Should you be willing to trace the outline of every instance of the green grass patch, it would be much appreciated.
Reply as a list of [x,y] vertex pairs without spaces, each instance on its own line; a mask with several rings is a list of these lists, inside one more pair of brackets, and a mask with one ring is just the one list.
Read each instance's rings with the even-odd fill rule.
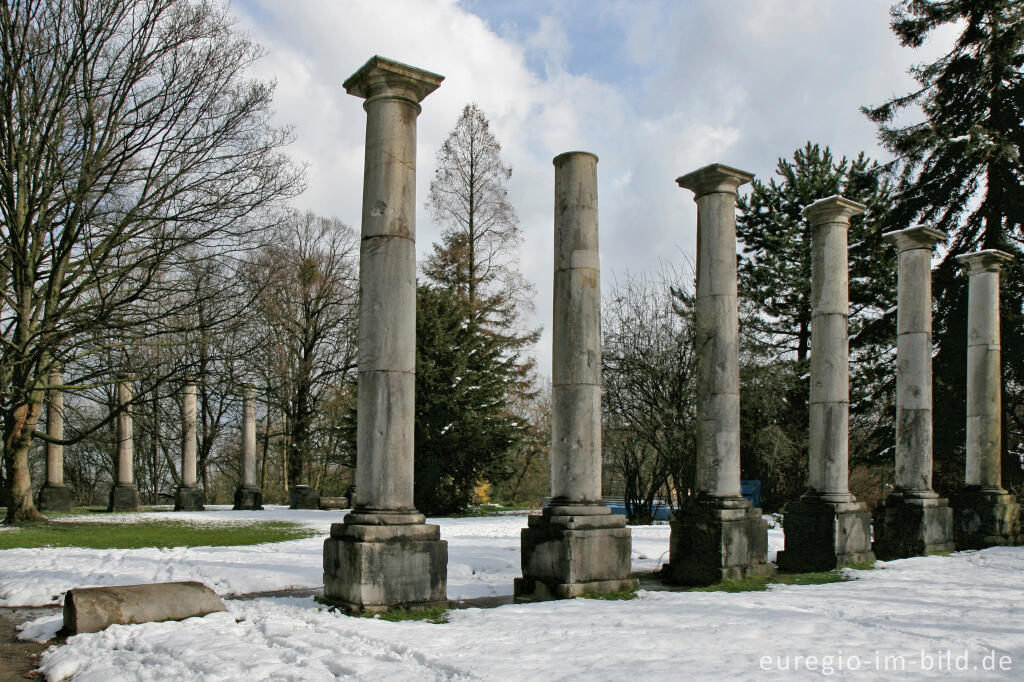
[[381,613],[366,613],[360,614],[364,617],[392,622],[415,621],[424,621],[437,624],[448,623],[448,608],[441,606],[432,607],[411,609],[394,609]]
[[192,523],[182,521],[160,520],[124,524],[110,523],[53,521],[27,524],[8,530],[0,530],[0,549],[55,547],[80,547],[98,549],[131,549],[149,547],[240,546],[292,540],[320,535],[319,531],[293,523],[274,521],[238,524]]
[[847,574],[843,569],[867,570],[873,568],[875,562],[860,562],[829,571],[801,573],[778,573],[769,577],[750,577],[737,580],[728,580],[712,585],[689,588],[685,591],[702,592],[713,592],[718,591],[734,593],[739,592],[766,590],[771,584],[796,585],[817,585],[856,580]]
[[637,597],[636,590],[624,590],[620,591],[607,593],[587,592],[580,595],[580,598],[588,599],[621,601],[634,599]]

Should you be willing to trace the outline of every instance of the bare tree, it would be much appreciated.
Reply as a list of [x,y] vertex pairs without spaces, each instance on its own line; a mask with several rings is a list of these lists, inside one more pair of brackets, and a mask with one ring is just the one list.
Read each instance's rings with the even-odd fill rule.
[[265,332],[262,345],[264,361],[257,370],[268,386],[274,387],[275,406],[285,417],[287,472],[286,485],[307,484],[308,466],[315,443],[333,443],[329,434],[318,428],[324,407],[338,400],[346,382],[352,381],[356,365],[356,325],[358,317],[358,240],[354,231],[335,218],[322,218],[311,212],[292,212],[278,231],[274,244],[264,247],[254,258],[250,271]]
[[177,273],[196,245],[216,246],[222,252],[253,244],[253,231],[266,221],[265,209],[297,190],[301,179],[280,152],[290,133],[268,126],[273,86],[246,78],[245,71],[261,52],[247,38],[232,31],[228,13],[200,0],[25,0],[0,6],[0,217],[4,222],[0,259],[3,304],[0,313],[0,399],[4,409],[3,444],[8,483],[8,523],[40,518],[32,503],[27,453],[36,431],[47,373],[55,361],[67,365],[96,351],[100,337],[114,344],[130,343],[137,329],[160,330],[157,302],[171,300],[182,307],[196,304],[188,296],[168,297],[168,291],[183,292]]

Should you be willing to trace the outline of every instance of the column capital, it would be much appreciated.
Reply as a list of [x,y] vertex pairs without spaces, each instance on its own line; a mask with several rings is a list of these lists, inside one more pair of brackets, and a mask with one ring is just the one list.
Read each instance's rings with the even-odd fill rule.
[[703,167],[677,178],[676,182],[680,187],[689,189],[695,193],[695,199],[707,194],[719,192],[736,194],[738,187],[750,182],[755,176],[751,173],[718,163],[714,163]]
[[992,249],[980,251],[956,256],[956,260],[965,266],[968,270],[968,274],[973,274],[985,272],[999,272],[1002,268],[1004,264],[1013,260],[1014,256],[1003,251]]
[[865,205],[845,198],[838,195],[833,195],[816,201],[804,208],[803,215],[813,226],[826,223],[843,222],[848,224],[851,217],[862,213],[867,209]]
[[424,98],[436,89],[444,79],[443,76],[379,56],[373,56],[351,76],[343,82],[343,86],[347,93],[367,100],[383,96],[406,99],[418,105]]
[[917,225],[905,229],[886,232],[881,236],[884,240],[897,246],[898,251],[903,251],[915,249],[933,249],[935,244],[946,240],[948,236],[945,232],[935,229],[928,225]]

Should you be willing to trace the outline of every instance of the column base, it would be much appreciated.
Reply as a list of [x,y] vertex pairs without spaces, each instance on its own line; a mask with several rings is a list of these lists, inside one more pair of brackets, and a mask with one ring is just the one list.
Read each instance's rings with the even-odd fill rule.
[[917,497],[897,491],[889,495],[875,511],[874,520],[874,540],[872,548],[878,558],[887,560],[955,551],[953,533],[953,511],[947,500],[939,497]]
[[109,512],[139,511],[140,505],[139,495],[137,487],[133,484],[117,484],[110,489],[108,509]]
[[784,516],[785,550],[778,552],[776,562],[780,570],[791,572],[829,571],[853,563],[873,562],[875,558],[871,548],[871,516],[863,504],[855,501],[845,502],[824,501],[810,496],[806,496],[799,501],[790,503]]
[[308,485],[296,485],[291,487],[289,493],[290,509],[309,509],[314,510],[319,509],[319,492]]
[[563,505],[545,508],[540,514],[531,514],[528,518],[528,527],[521,530],[521,564],[523,576],[514,580],[514,593],[516,602],[528,602],[577,597],[587,593],[605,594],[636,590],[639,581],[631,577],[631,534],[624,515],[612,515],[605,505]]
[[69,513],[73,505],[73,495],[71,489],[63,485],[58,486],[54,485],[46,484],[39,491],[37,506],[40,511],[53,511]]
[[367,525],[338,523],[331,526],[331,535],[324,543],[323,565],[324,593],[323,601],[351,613],[382,612],[389,610],[446,606],[447,542],[440,539],[439,526],[430,524],[384,525]]
[[176,490],[174,511],[204,511],[204,494],[202,489],[198,487],[189,487],[181,486]]
[[1001,489],[972,486],[963,489],[951,498],[954,511],[954,534],[957,549],[981,549],[986,547],[1024,544],[1021,525],[1021,506],[1013,495]]
[[256,487],[248,487],[243,485],[236,489],[234,496],[234,510],[262,510],[262,493],[260,489]]
[[671,522],[670,552],[669,563],[662,568],[661,577],[663,583],[677,585],[709,585],[728,580],[737,580],[747,577],[767,577],[772,575],[773,567],[767,560],[767,522],[763,519],[761,509],[752,507],[747,500],[730,498],[707,498],[682,509],[677,520]]

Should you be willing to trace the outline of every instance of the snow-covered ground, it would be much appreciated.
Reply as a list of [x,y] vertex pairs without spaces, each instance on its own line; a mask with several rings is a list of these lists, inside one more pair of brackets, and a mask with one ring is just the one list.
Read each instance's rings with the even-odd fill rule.
[[[718,593],[644,591],[633,601],[578,600],[451,611],[448,623],[398,622],[349,617],[323,610],[312,598],[271,598],[227,601],[228,612],[178,622],[109,627],[104,632],[75,636],[44,654],[41,667],[49,680],[187,679],[192,680],[467,679],[523,680],[594,679],[736,679],[850,677],[857,679],[931,678],[1022,679],[1024,673],[1024,548],[993,549],[883,563],[876,570],[855,572],[855,581],[817,586],[776,586],[766,592]],[[224,595],[296,587],[320,587],[321,538],[253,547],[158,550],[9,550],[0,552],[0,593],[7,604],[53,602],[53,596],[72,585],[199,579]],[[449,543],[449,597],[508,595],[518,570],[519,529],[526,523],[522,515],[484,518],[436,519]],[[295,520],[327,530],[338,512],[296,512],[276,509],[253,513],[222,511],[178,515],[206,523],[247,518]],[[667,556],[669,527],[633,528],[633,568],[653,571]],[[58,616],[41,618],[24,633],[45,636],[61,625]],[[781,531],[771,530],[772,551],[781,548]]]

